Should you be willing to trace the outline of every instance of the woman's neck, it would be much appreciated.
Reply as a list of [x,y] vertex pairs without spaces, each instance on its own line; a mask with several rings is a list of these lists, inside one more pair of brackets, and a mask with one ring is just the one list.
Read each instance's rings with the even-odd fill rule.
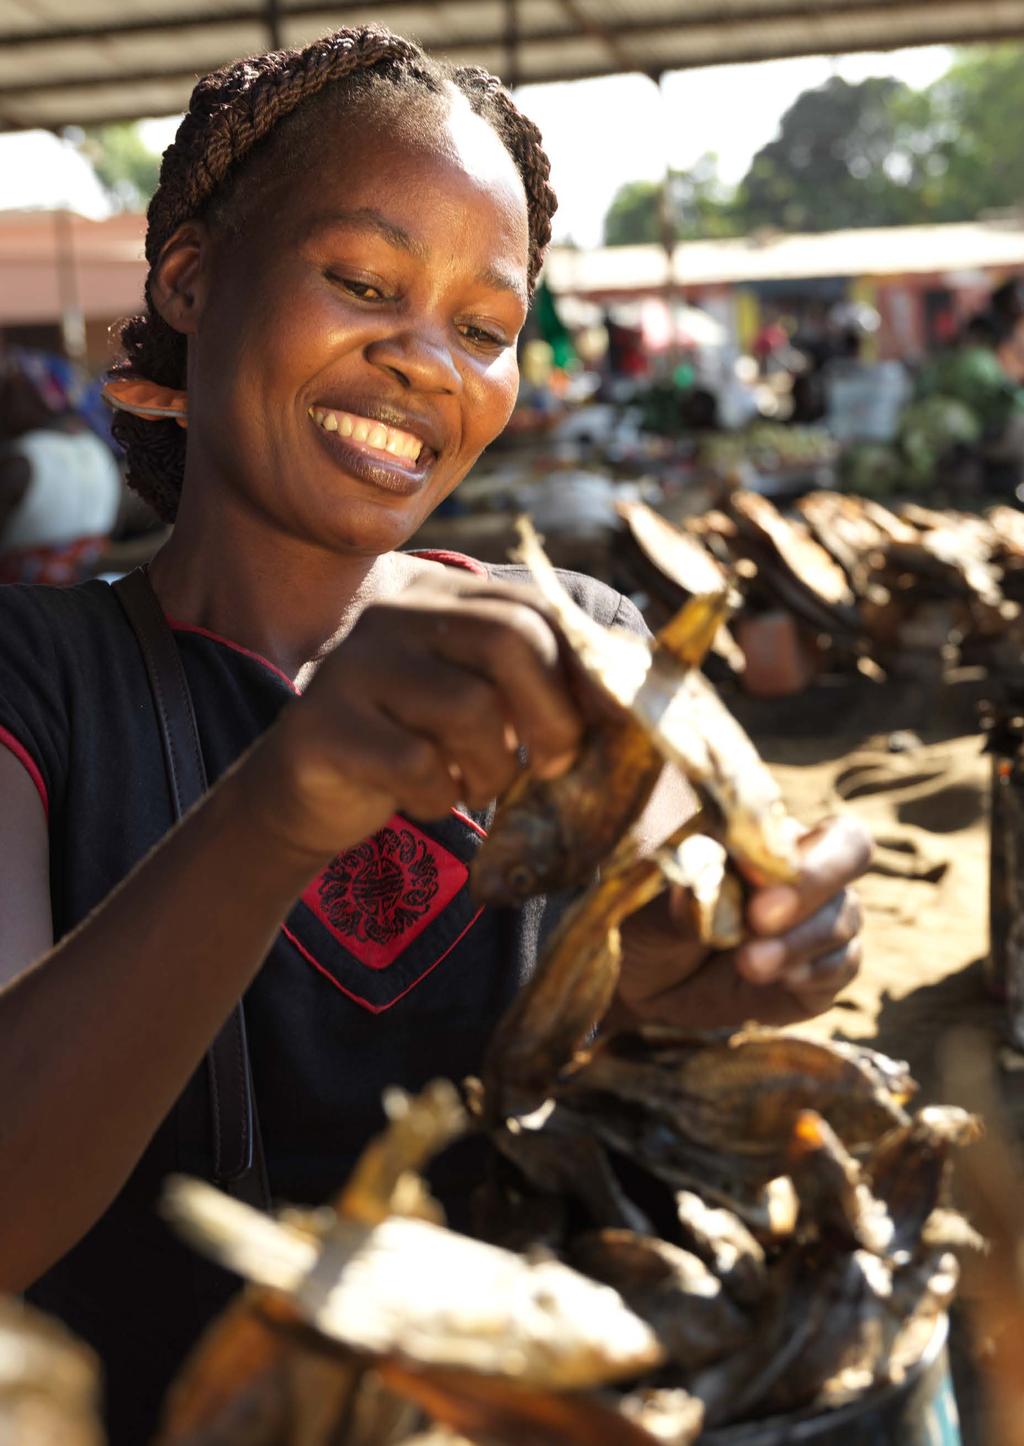
[[237,509],[218,507],[212,498],[204,498],[202,510],[183,504],[172,534],[151,563],[150,576],[164,611],[176,620],[210,630],[265,657],[302,688],[326,653],[348,632],[366,603],[398,591],[429,564],[395,552],[379,556],[339,555],[272,528],[268,521]]

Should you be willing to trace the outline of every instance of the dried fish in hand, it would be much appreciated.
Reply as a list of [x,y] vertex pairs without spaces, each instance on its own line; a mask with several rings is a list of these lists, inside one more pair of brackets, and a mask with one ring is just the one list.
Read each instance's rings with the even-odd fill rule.
[[[569,1063],[581,1043],[607,1012],[618,984],[621,955],[620,923],[664,890],[666,878],[660,857],[636,859],[628,848],[609,865],[599,883],[564,914],[531,980],[512,1002],[493,1035],[483,1067],[484,1101],[489,1121],[493,1124],[508,1116],[529,1113],[543,1103],[562,1068]],[[700,814],[676,831],[672,844],[701,829],[704,822]]]
[[518,559],[528,565],[563,634],[589,678],[647,729],[652,743],[667,760],[676,764],[721,821],[722,836],[728,851],[767,879],[790,882],[796,875],[795,847],[788,818],[776,783],[743,730],[696,668],[724,615],[723,598],[697,599],[660,631],[654,645],[633,634],[603,627],[580,609],[565,592],[529,524],[521,520]]
[[[493,905],[514,905],[532,896],[590,882],[596,869],[612,854],[647,804],[664,764],[664,753],[657,745],[647,722],[624,711],[617,697],[611,710],[605,697],[604,713],[588,727],[576,762],[565,774],[551,781],[527,773],[516,782],[501,801],[488,837],[472,864],[473,891],[481,901]],[[683,670],[697,669],[728,613],[728,589],[719,575],[717,590],[690,601],[659,635],[656,645],[672,656]],[[646,653],[650,646],[634,635],[609,631],[580,612],[597,636],[630,638]],[[554,588],[574,608],[553,572]]]
[[487,838],[471,865],[472,889],[478,900],[493,906],[512,906],[538,894],[550,893],[591,882],[597,869],[612,852],[648,802],[664,766],[663,756],[651,746],[646,731],[629,716],[606,718],[588,728],[576,761],[568,772],[549,781],[525,772],[502,798]]

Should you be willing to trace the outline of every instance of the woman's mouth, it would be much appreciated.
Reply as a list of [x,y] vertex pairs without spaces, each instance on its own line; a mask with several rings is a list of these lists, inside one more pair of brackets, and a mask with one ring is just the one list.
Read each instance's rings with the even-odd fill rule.
[[430,450],[421,438],[410,432],[349,412],[313,406],[309,408],[309,415],[324,432],[336,435],[367,454],[398,461],[414,470],[422,455]]

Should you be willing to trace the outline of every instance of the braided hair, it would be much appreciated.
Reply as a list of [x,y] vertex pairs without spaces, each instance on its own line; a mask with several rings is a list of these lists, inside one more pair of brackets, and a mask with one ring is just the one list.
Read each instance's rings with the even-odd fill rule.
[[[548,182],[550,167],[537,127],[521,113],[499,80],[479,67],[455,67],[429,58],[419,46],[375,24],[341,29],[301,49],[279,51],[237,61],[204,77],[195,85],[187,112],[163,158],[158,186],[147,211],[146,257],[151,273],[169,237],[187,219],[205,219],[227,231],[239,227],[245,203],[259,197],[261,177],[293,152],[297,154],[324,106],[400,99],[409,92],[441,100],[454,89],[462,93],[473,111],[491,125],[514,161],[525,188],[529,231],[528,283],[532,293],[549,239],[556,200]],[[186,433],[173,421],[151,422],[119,410],[113,419],[113,433],[126,452],[128,483],[169,523],[176,515],[184,471]],[[145,289],[146,312],[122,323],[119,336],[123,357],[112,369],[112,375],[142,377],[172,389],[185,387],[187,342],[154,308],[149,277]]]

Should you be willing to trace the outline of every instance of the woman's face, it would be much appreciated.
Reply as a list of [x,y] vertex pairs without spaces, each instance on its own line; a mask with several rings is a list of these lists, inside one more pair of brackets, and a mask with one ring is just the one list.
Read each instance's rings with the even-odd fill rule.
[[378,128],[360,119],[320,136],[316,155],[299,177],[284,177],[253,207],[244,235],[213,246],[189,362],[189,462],[185,485],[225,484],[243,505],[292,535],[350,553],[378,554],[402,545],[463,476],[508,420],[517,394],[516,338],[526,316],[528,228],[524,190],[515,165],[496,134],[458,97],[447,118],[420,106],[401,123]]

